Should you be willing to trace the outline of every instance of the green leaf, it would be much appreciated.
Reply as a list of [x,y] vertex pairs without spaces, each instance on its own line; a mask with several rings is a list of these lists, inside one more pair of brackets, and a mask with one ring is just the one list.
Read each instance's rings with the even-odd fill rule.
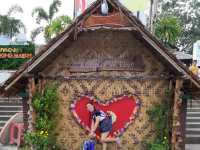
[[41,7],[36,7],[32,12],[32,16],[36,15],[36,21],[39,25],[42,19],[43,20],[47,22],[49,21],[48,13]]

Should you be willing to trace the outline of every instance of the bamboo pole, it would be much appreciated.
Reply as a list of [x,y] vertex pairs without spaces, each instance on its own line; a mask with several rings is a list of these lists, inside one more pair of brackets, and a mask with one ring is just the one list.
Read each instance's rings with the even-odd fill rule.
[[181,120],[180,114],[181,110],[182,106],[181,108],[182,101],[180,97],[181,93],[181,89],[183,84],[183,80],[181,78],[177,78],[176,81],[175,89],[174,100],[173,112],[172,119],[172,137],[171,141],[172,145],[172,150],[181,150],[180,139],[182,138],[181,135],[181,122],[180,118]]

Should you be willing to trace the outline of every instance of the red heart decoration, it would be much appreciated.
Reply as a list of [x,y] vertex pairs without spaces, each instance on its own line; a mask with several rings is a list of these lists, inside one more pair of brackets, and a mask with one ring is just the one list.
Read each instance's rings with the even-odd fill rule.
[[[104,111],[104,112],[111,111],[115,113],[117,117],[116,122],[114,122],[112,129],[111,133],[110,131],[110,136],[118,136],[123,133],[128,126],[133,122],[136,116],[139,109],[140,104],[138,98],[134,95],[130,96],[124,96],[117,98],[112,99],[114,100],[108,101],[106,102],[108,103],[103,103],[92,97],[87,96],[83,96],[79,99],[74,101],[75,102],[71,105],[71,109],[72,111],[74,116],[78,122],[84,128],[88,131],[90,131],[91,121],[91,115],[88,111],[86,107],[86,106],[89,102],[93,102],[93,103],[96,108],[96,109]],[[99,131],[96,131],[97,138],[100,134]]]

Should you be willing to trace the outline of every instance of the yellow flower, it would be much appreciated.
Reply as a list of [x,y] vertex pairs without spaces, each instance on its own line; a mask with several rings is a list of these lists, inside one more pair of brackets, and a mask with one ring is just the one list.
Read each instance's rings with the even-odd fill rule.
[[162,143],[165,144],[164,140]]
[[41,131],[40,134],[42,135],[44,132],[45,131]]
[[164,139],[166,140],[167,138],[165,135]]

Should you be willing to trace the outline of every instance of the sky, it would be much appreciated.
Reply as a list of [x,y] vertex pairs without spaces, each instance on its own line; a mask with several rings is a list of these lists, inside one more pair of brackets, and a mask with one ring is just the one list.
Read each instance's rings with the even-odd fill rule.
[[[38,27],[38,26],[36,23],[35,18],[32,17],[32,10],[36,7],[40,6],[44,8],[44,9],[48,11],[48,7],[52,2],[54,0],[0,0],[1,7],[0,12],[0,14],[6,14],[6,13],[9,9],[11,6],[16,4],[22,7],[24,12],[21,15],[20,13],[12,15],[13,16],[17,18],[20,18],[25,25],[26,27],[27,33],[27,37],[29,41],[30,39],[30,34],[32,30]],[[57,16],[62,15],[67,15],[71,17],[72,19],[73,15],[73,10],[74,6],[73,4],[74,0],[60,0],[62,1],[62,5],[59,10],[59,12]],[[44,39],[42,35],[39,35],[36,39],[36,43],[38,44],[42,44],[44,43]]]
[[[54,1],[52,0],[0,0],[1,7],[0,12],[0,14],[6,14],[11,6],[16,5],[16,4],[22,7],[23,9],[23,13],[18,13],[13,15],[13,17],[21,19],[22,21],[25,25],[27,31],[26,34],[28,40],[30,40],[31,31],[35,29],[40,26],[40,25],[36,24],[35,18],[33,17],[32,16],[32,10],[36,7],[40,6],[44,8],[47,12],[49,7],[49,5]],[[62,5],[59,9],[57,16],[62,15],[67,15],[73,18],[74,0],[61,0],[62,4]],[[40,34],[35,40],[36,43],[40,45],[40,44],[44,44],[45,42],[43,35],[44,34]],[[141,3],[143,1],[149,1],[147,0],[134,0],[136,1],[139,3]],[[46,25],[45,24],[43,21],[41,25],[42,25]],[[125,1],[130,1],[128,0],[122,0]],[[136,6],[139,7],[140,5]],[[95,0],[91,0],[93,1]]]

